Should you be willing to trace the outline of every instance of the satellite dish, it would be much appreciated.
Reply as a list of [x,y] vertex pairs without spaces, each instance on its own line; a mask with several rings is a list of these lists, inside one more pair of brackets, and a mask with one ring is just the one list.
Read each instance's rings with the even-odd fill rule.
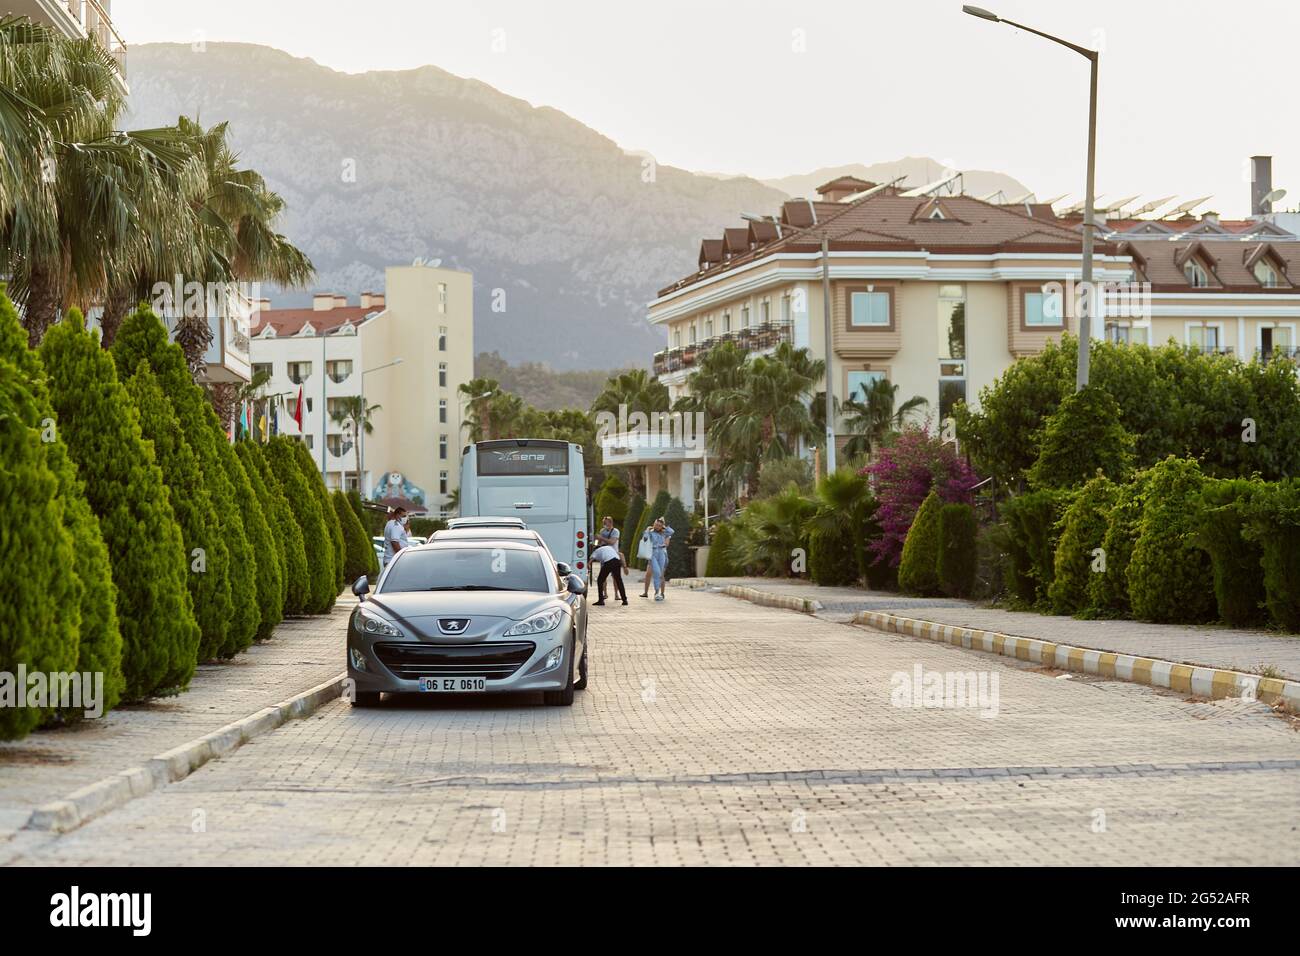
[[1164,219],[1174,219],[1189,214],[1191,210],[1209,200],[1212,196],[1206,196],[1191,200],[1181,204],[1172,210],[1166,213],[1161,217]]
[[1175,196],[1168,196],[1147,203],[1130,213],[1130,217],[1135,219],[1152,212],[1176,198]]
[[1279,201],[1284,198],[1287,193],[1286,188],[1277,188],[1266,194],[1261,200],[1261,204],[1270,205],[1275,202]]
[[433,268],[437,268],[441,266],[442,262],[440,258],[435,259],[428,261],[428,267]]

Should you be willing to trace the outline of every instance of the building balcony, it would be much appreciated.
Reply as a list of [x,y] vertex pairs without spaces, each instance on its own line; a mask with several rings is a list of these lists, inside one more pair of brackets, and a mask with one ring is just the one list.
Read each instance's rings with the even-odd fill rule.
[[602,464],[607,467],[653,465],[701,461],[705,454],[705,435],[700,431],[695,430],[689,416],[679,415],[673,419],[673,424],[666,428],[603,435],[598,438],[602,453]]
[[712,348],[725,342],[732,342],[744,352],[759,352],[774,348],[783,342],[791,341],[791,325],[783,323],[765,323],[733,331],[682,347],[666,349],[654,354],[653,371],[656,377],[691,370]]
[[1300,358],[1300,347],[1276,345],[1269,348],[1257,348],[1254,353],[1257,360],[1263,363],[1274,360],[1286,360],[1295,361]]
[[99,0],[10,0],[8,13],[27,17],[33,21],[54,28],[67,37],[87,37],[96,39],[116,60],[120,69],[122,91],[126,93],[126,46],[114,28],[109,12],[110,3]]
[[1233,355],[1235,350],[1233,346],[1215,345],[1203,345],[1191,344],[1186,347],[1197,352],[1204,355]]

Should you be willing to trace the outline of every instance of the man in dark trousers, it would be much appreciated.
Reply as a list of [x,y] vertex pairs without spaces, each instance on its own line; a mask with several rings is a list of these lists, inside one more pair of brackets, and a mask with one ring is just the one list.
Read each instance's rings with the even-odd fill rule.
[[619,552],[613,545],[605,544],[594,550],[591,555],[591,560],[600,563],[600,571],[597,579],[598,601],[592,606],[601,606],[605,604],[606,590],[606,579],[612,575],[614,583],[615,596],[621,600],[625,607],[628,603],[624,583],[622,577],[622,563]]

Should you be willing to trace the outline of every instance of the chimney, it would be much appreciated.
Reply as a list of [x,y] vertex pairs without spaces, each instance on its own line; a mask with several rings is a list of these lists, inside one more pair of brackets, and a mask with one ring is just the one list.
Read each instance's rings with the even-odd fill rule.
[[271,308],[270,298],[263,297],[253,301],[254,311],[262,312],[269,311]]
[[372,293],[368,291],[364,291],[360,293],[359,302],[359,307],[363,309],[369,309],[372,305]]
[[1271,203],[1264,199],[1272,190],[1272,156],[1251,156],[1251,216],[1263,216],[1272,212]]
[[386,300],[385,293],[378,293],[372,292],[370,295],[370,307],[376,309],[384,309]]
[[343,308],[347,306],[347,296],[340,294],[334,294],[334,307],[339,308]]
[[333,309],[336,301],[336,296],[332,293],[317,293],[313,295],[313,311],[329,311]]

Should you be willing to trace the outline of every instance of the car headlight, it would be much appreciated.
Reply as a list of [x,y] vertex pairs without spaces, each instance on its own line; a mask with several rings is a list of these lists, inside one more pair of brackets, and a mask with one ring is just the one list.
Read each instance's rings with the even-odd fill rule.
[[559,624],[565,613],[559,608],[533,616],[510,627],[502,636],[522,636],[543,633],[555,629]]
[[360,608],[357,615],[358,628],[364,633],[377,636],[400,637],[401,633],[395,626],[383,619]]

